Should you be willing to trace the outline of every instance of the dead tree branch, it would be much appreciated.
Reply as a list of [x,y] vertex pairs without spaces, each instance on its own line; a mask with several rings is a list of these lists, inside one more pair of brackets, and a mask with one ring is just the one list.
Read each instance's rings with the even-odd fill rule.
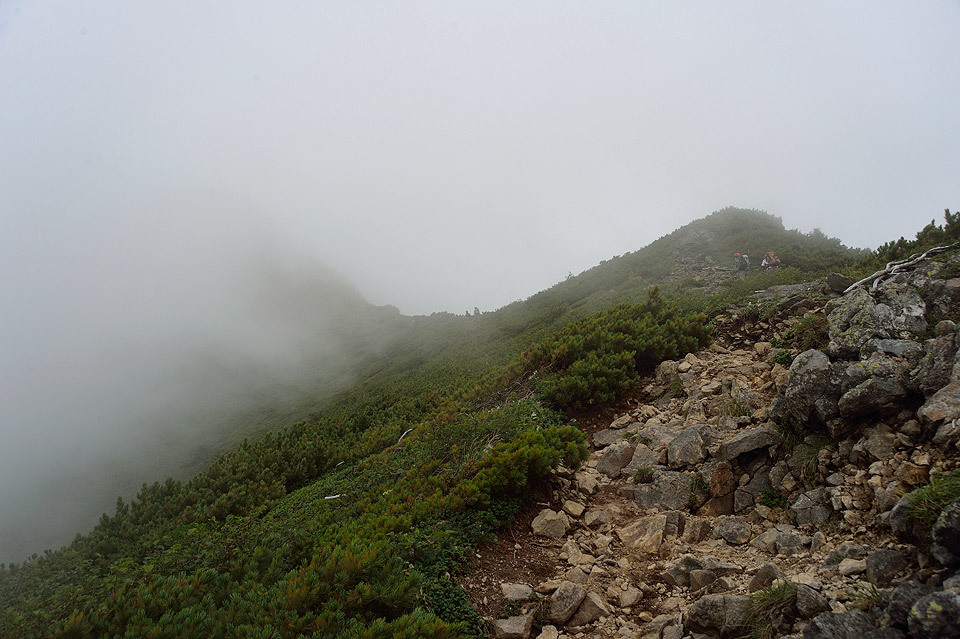
[[930,249],[918,256],[915,254],[903,260],[895,261],[888,263],[885,268],[880,270],[869,276],[849,286],[843,293],[844,295],[865,284],[873,283],[872,288],[876,289],[883,278],[889,277],[915,265],[931,256],[935,255],[960,246],[960,242],[952,244],[936,247]]

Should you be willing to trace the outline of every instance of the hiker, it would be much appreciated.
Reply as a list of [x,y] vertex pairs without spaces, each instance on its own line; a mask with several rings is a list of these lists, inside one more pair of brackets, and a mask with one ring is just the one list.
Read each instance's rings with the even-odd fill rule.
[[474,316],[478,316],[480,313],[478,307],[475,306],[473,313]]
[[745,254],[735,253],[735,260],[737,273],[739,279],[744,279],[747,271],[750,265],[749,256]]
[[781,264],[781,260],[776,256],[774,251],[767,251],[764,255],[764,257],[761,265],[769,274],[777,270]]

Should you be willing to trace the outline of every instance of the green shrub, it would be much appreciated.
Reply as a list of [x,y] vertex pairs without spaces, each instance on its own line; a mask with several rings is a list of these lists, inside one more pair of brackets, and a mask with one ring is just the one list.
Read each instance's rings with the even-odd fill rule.
[[771,508],[778,507],[783,507],[787,505],[788,501],[786,497],[778,492],[773,488],[768,486],[764,491],[759,502],[760,504]]
[[789,368],[792,363],[794,359],[794,355],[788,350],[784,349],[779,351],[775,356],[773,360],[773,364],[779,364],[785,368]]
[[622,397],[624,393],[664,360],[674,359],[709,344],[710,330],[705,316],[701,314],[683,315],[654,288],[649,291],[647,302],[637,305],[621,304],[564,327],[522,355],[520,365],[522,371],[535,376],[534,386],[538,392],[555,406],[577,410],[610,405]]

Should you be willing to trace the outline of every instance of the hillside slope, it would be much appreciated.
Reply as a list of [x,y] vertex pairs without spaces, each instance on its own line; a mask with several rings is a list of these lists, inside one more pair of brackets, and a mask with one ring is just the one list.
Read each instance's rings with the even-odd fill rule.
[[[701,259],[710,270],[709,251],[693,252],[682,238],[710,231],[721,248],[747,242],[747,237],[728,238],[740,226],[723,222],[747,219],[768,230],[759,242],[787,247],[792,240],[808,248],[830,245],[840,265],[852,263],[857,253],[824,238],[785,231],[776,219],[757,212],[725,211],[693,224],[636,253],[610,261],[539,294],[493,313],[467,318],[441,314],[420,318],[383,343],[382,356],[361,361],[361,383],[309,417],[255,443],[247,442],[186,483],[172,481],[144,487],[132,502],[118,501],[115,514],[103,516],[95,531],[61,550],[0,571],[1,629],[12,636],[110,636],[126,633],[192,637],[223,633],[239,636],[382,636],[461,636],[482,633],[482,622],[450,575],[463,566],[477,541],[508,521],[558,464],[574,469],[585,455],[582,432],[572,425],[636,391],[636,385],[663,360],[675,360],[708,344],[707,318],[690,312],[719,309],[759,287],[811,276],[798,265],[771,276],[759,272],[739,281],[727,273],[715,296],[687,295],[681,308],[640,284],[644,272],[665,282],[690,266],[676,257]],[[698,290],[700,286],[673,286],[674,294]]]

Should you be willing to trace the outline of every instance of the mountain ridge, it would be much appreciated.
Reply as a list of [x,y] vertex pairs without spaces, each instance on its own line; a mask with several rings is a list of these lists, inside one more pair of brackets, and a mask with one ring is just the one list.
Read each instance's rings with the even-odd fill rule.
[[[146,486],[131,504],[120,500],[114,516],[104,515],[98,528],[65,549],[0,572],[0,592],[9,606],[2,623],[30,634],[47,625],[84,636],[135,622],[139,627],[196,629],[208,624],[268,623],[261,613],[272,605],[280,605],[296,628],[343,632],[392,627],[427,636],[454,636],[479,630],[462,592],[444,578],[487,530],[506,521],[527,486],[537,485],[562,458],[573,467],[584,454],[580,433],[562,413],[565,394],[551,394],[571,382],[626,390],[642,359],[639,350],[626,359],[613,349],[627,334],[654,357],[682,357],[691,347],[680,345],[694,327],[680,321],[698,296],[701,309],[715,313],[758,286],[808,277],[816,254],[772,276],[757,271],[740,280],[728,273],[715,294],[703,299],[705,286],[663,282],[669,303],[656,302],[638,280],[645,268],[663,268],[658,253],[599,266],[515,305],[473,318],[441,314],[419,317],[383,347],[386,358],[371,358],[362,384],[305,420],[219,458],[208,470],[184,484],[173,481]],[[170,597],[155,573],[192,575],[200,591],[233,592],[248,599],[253,611],[236,618],[214,615],[189,593],[176,618],[165,617],[154,602]],[[95,584],[111,571],[122,576],[125,591],[145,600],[138,613]],[[782,236],[832,251],[853,265],[855,254],[831,240],[800,234]],[[329,570],[347,570],[345,591],[321,588],[311,580]],[[250,591],[230,585],[234,574],[256,574],[264,586]],[[382,521],[396,538],[393,551],[381,545],[374,521]],[[386,590],[378,596],[356,590],[373,573]],[[680,249],[676,232],[656,247],[659,252]],[[611,308],[611,300],[626,310],[590,316],[596,307]],[[302,585],[310,595],[307,609],[295,603]],[[282,577],[299,568],[288,592]],[[644,341],[654,328],[664,331],[658,341]],[[359,609],[343,609],[351,597],[360,597]],[[404,576],[403,564],[413,563],[417,577]],[[323,623],[325,612],[348,617]],[[618,377],[609,377],[610,366],[624,367]],[[445,623],[455,619],[467,624],[454,630]],[[546,350],[526,350],[532,340]],[[704,267],[719,272],[704,258]]]

